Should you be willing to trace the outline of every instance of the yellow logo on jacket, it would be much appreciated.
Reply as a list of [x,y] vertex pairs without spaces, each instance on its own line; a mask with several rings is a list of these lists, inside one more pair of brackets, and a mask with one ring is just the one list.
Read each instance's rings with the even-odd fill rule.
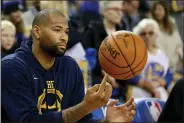
[[[56,109],[57,111],[61,111],[61,103],[60,103],[63,97],[63,96],[60,92],[59,90],[55,89],[53,85],[54,81],[53,80],[51,81],[46,81],[47,83],[47,89],[48,90],[44,89],[42,94],[38,97],[38,101],[37,105],[39,112],[39,114],[42,114],[42,110],[47,109],[47,105],[48,105],[48,109],[50,110],[51,109]],[[46,91],[48,95],[49,94],[53,95],[57,97],[54,103],[54,104],[51,105],[46,104]],[[58,98],[59,96],[59,100]]]

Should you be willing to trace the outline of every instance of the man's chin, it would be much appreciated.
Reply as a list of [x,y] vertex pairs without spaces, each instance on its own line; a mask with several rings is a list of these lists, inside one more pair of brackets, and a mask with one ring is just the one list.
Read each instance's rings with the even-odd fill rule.
[[65,52],[65,50],[61,50],[57,52],[56,55],[57,56],[64,56]]

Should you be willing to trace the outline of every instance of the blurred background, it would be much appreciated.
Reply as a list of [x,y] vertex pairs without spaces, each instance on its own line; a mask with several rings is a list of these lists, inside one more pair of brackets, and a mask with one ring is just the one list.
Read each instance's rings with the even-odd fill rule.
[[112,84],[114,88],[112,98],[119,99],[122,104],[131,96],[138,98],[142,98],[146,97],[157,98],[166,101],[169,94],[177,80],[183,76],[184,70],[183,50],[184,34],[184,0],[166,0],[162,1],[154,0],[156,1],[148,0],[133,0],[111,1],[103,1],[91,0],[85,1],[71,0],[65,1],[23,0],[2,0],[1,3],[1,58],[16,51],[16,49],[20,47],[22,41],[27,40],[32,40],[31,32],[32,26],[32,22],[35,16],[40,10],[50,8],[56,8],[65,14],[69,21],[69,39],[67,47],[66,54],[76,59],[83,73],[86,88],[99,83],[103,77],[104,73],[98,62],[98,48],[106,36],[115,31],[122,30],[132,31],[141,37],[145,42],[148,48],[149,55],[149,59],[144,71],[138,76],[129,80],[117,80],[109,76],[109,80]]

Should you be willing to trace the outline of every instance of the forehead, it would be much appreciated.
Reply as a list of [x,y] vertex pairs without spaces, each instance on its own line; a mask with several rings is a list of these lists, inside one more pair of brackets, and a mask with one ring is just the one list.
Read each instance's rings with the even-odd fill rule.
[[157,4],[156,7],[156,9],[164,9],[164,8],[161,4]]
[[15,30],[12,28],[10,27],[6,27],[8,28],[1,29],[2,33],[15,33]]
[[108,5],[109,8],[113,8],[114,7],[118,8],[122,8],[122,2],[120,1],[110,1]]
[[146,27],[141,30],[143,31],[154,31],[154,26],[151,24],[149,24],[145,26]]
[[65,28],[68,28],[68,22],[67,18],[60,15],[54,14],[50,14],[49,16],[49,20],[51,24],[55,25],[56,24],[61,24],[67,27]]

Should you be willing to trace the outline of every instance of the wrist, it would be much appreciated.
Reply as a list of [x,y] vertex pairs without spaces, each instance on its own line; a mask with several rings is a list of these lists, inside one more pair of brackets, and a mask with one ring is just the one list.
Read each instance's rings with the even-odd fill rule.
[[80,103],[74,106],[64,110],[62,112],[63,121],[66,122],[75,122],[79,120],[90,113],[90,112],[87,108],[83,103],[83,102]]
[[82,111],[83,109],[85,113],[86,112],[88,114],[93,111],[93,110],[89,104],[85,101],[83,101],[79,104],[82,109]]

